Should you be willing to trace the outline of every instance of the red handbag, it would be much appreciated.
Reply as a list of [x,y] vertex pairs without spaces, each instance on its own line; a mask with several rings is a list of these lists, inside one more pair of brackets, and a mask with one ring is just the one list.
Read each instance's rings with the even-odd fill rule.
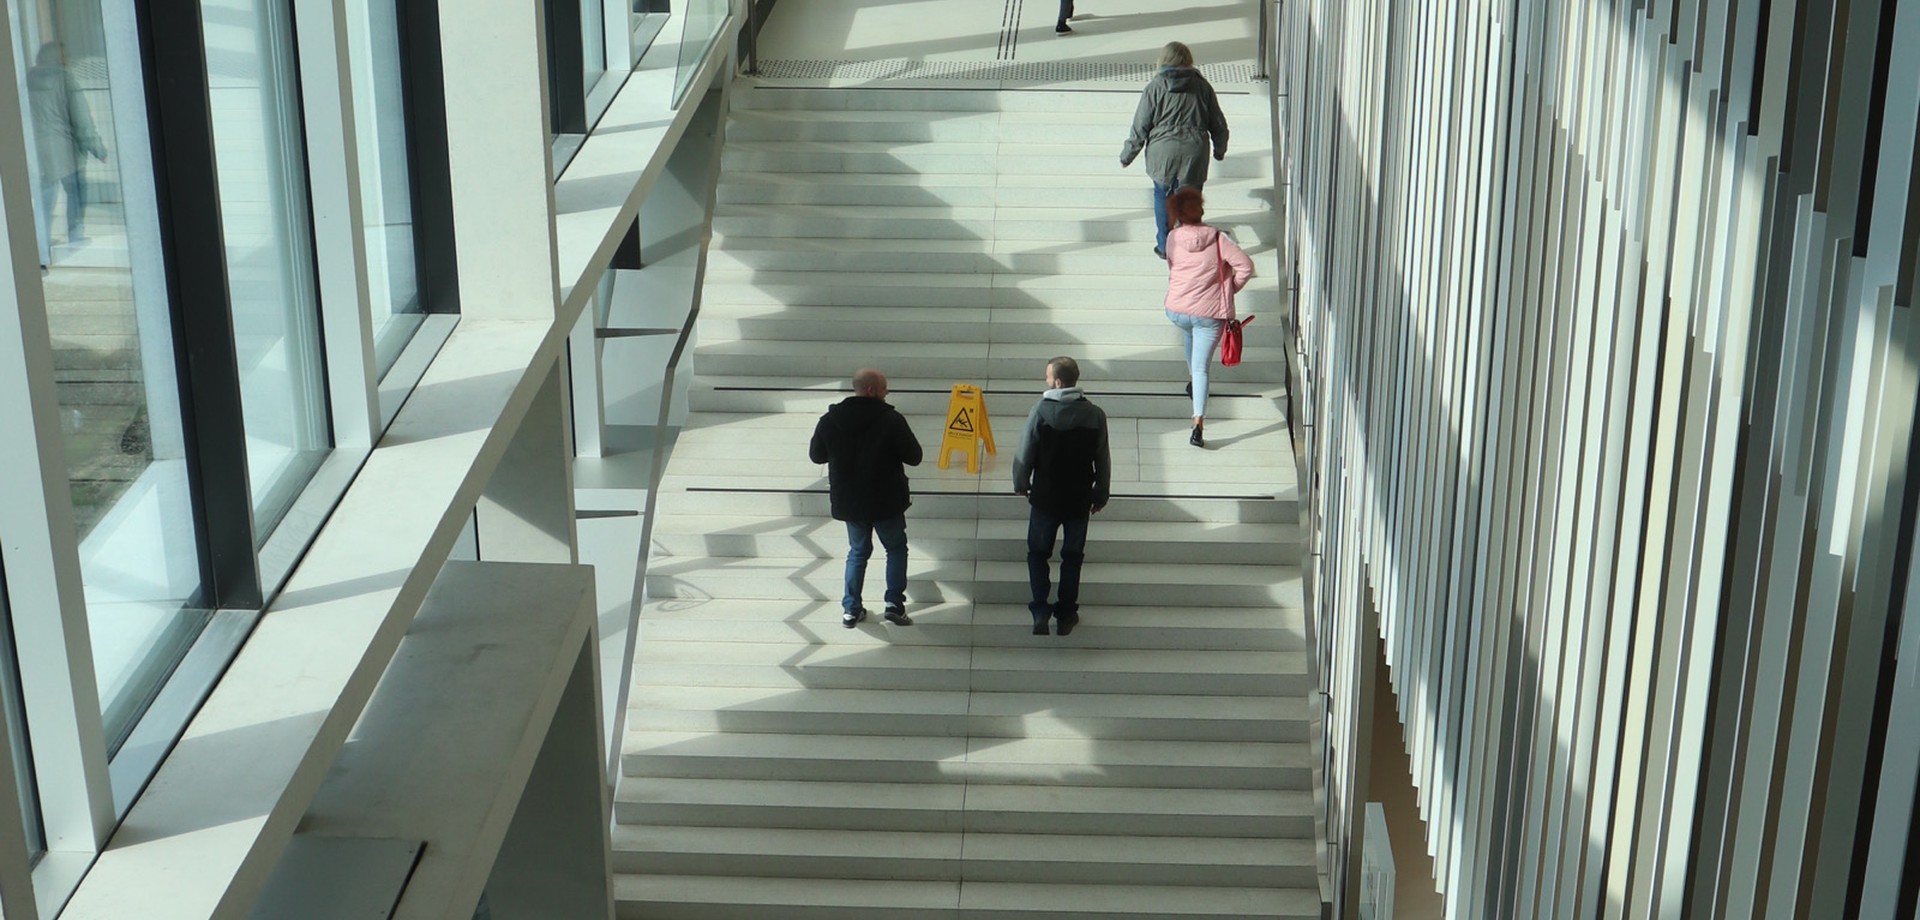
[[[1220,360],[1223,367],[1235,367],[1241,362],[1243,347],[1243,326],[1251,322],[1255,317],[1250,315],[1242,319],[1228,319],[1224,325],[1220,347]],[[1219,235],[1216,235],[1216,255],[1217,267],[1222,285],[1223,297],[1231,314],[1232,306],[1231,272],[1225,264],[1220,249]]]
[[1241,361],[1243,346],[1242,327],[1254,320],[1253,314],[1244,318],[1228,320],[1224,326],[1220,349],[1220,360],[1222,365],[1228,367],[1237,366]]

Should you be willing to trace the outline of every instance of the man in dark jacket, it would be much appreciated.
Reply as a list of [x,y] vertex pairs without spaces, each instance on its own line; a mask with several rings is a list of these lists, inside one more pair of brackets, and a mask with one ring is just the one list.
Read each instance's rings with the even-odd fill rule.
[[[1045,379],[1048,389],[1030,414],[1013,465],[1014,491],[1029,498],[1030,512],[1027,554],[1032,600],[1030,604],[1034,635],[1047,635],[1049,617],[1058,619],[1057,635],[1069,635],[1079,620],[1077,600],[1089,519],[1108,503],[1111,483],[1110,449],[1105,413],[1086,399],[1078,386],[1079,368],[1072,357],[1056,357],[1046,365]],[[1049,604],[1051,555],[1057,532],[1065,530],[1057,604]]]
[[868,615],[861,598],[866,565],[872,554],[875,533],[886,550],[885,621],[897,625],[912,625],[904,606],[908,554],[904,513],[911,503],[905,465],[917,466],[924,458],[921,446],[902,415],[884,400],[888,392],[886,377],[875,369],[861,369],[853,376],[854,395],[830,407],[817,425],[808,452],[813,463],[827,463],[832,518],[846,522],[850,547],[845,570],[842,625],[852,629]]

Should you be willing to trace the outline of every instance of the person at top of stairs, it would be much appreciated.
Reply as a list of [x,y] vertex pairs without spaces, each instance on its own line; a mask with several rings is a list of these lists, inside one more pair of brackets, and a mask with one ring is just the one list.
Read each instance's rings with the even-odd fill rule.
[[1164,258],[1169,227],[1166,200],[1178,188],[1202,189],[1208,177],[1208,147],[1211,140],[1213,160],[1224,160],[1228,141],[1228,125],[1213,87],[1196,68],[1190,48],[1178,41],[1164,45],[1158,60],[1158,70],[1142,92],[1130,130],[1119,159],[1124,169],[1144,150],[1146,154],[1145,169],[1152,183],[1157,232],[1155,254]]
[[[1090,514],[1098,513],[1110,499],[1111,461],[1106,414],[1086,399],[1078,384],[1080,370],[1074,358],[1062,356],[1047,362],[1044,379],[1048,388],[1030,414],[1013,465],[1014,491],[1029,498],[1030,514],[1026,556],[1032,594],[1033,635],[1047,635],[1049,618],[1057,620],[1057,635],[1068,636],[1079,621],[1077,599]],[[1062,563],[1057,603],[1049,604],[1051,557],[1056,534],[1063,530]]]
[[828,464],[831,517],[846,523],[849,542],[844,581],[842,626],[852,629],[869,615],[861,600],[864,577],[876,533],[886,552],[885,621],[898,626],[913,625],[904,608],[908,551],[904,513],[911,503],[909,481],[903,466],[917,466],[923,460],[923,449],[903,416],[884,400],[888,392],[886,376],[876,369],[862,368],[853,375],[854,394],[829,408],[818,422],[808,449],[811,462]]

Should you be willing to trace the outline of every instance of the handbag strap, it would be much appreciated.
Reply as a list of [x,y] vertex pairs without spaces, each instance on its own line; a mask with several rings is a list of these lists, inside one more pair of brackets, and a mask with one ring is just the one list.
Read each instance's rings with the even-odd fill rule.
[[1230,321],[1234,313],[1232,300],[1231,275],[1226,266],[1221,248],[1221,239],[1224,234],[1216,228],[1215,248],[1216,252],[1216,275],[1221,286],[1223,305],[1226,309]]

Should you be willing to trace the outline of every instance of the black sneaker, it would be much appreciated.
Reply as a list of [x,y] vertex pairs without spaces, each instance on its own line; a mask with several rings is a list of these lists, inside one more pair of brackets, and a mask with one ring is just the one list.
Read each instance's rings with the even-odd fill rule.
[[902,605],[888,605],[882,619],[890,624],[902,626],[913,626],[913,621],[906,613]]
[[1068,636],[1077,625],[1080,619],[1077,613],[1062,616],[1056,615],[1057,624],[1056,635],[1061,636]]
[[858,607],[848,611],[844,612],[841,621],[844,628],[852,629],[868,617],[868,611],[863,607]]
[[1056,24],[1055,34],[1070,34],[1073,30],[1064,22],[1060,22]]
[[1051,616],[1040,616],[1033,619],[1033,624],[1032,635],[1050,635],[1049,621]]

